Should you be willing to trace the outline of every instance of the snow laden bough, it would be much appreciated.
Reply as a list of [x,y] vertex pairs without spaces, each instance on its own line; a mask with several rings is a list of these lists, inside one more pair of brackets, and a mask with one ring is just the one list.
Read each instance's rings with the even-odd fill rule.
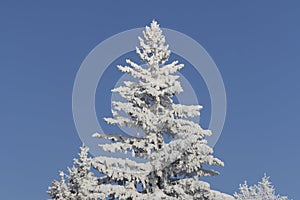
[[[184,92],[175,73],[184,66],[177,61],[168,62],[171,52],[165,42],[165,37],[156,21],[152,21],[151,26],[146,28],[143,34],[143,38],[139,37],[140,47],[135,49],[140,58],[141,64],[126,59],[127,66],[118,66],[119,70],[132,76],[137,81],[125,81],[123,85],[112,90],[122,96],[124,101],[113,102],[112,117],[103,119],[109,124],[127,127],[137,132],[128,137],[115,134],[94,133],[93,137],[104,139],[110,142],[98,145],[106,152],[128,154],[127,158],[119,158],[103,156],[88,159],[86,146],[81,148],[80,159],[73,163],[78,167],[69,168],[68,183],[64,181],[65,175],[61,172],[61,181],[54,181],[49,191],[52,199],[151,199],[180,199],[219,200],[234,199],[233,197],[211,189],[207,182],[201,181],[201,177],[219,175],[216,171],[203,167],[213,165],[224,166],[223,162],[213,156],[213,150],[207,143],[205,137],[212,135],[211,131],[204,129],[198,124],[189,119],[199,116],[202,105],[188,105],[174,104],[173,99],[174,95]],[[91,166],[103,176],[97,177],[90,171]],[[144,162],[137,161],[142,158]]]

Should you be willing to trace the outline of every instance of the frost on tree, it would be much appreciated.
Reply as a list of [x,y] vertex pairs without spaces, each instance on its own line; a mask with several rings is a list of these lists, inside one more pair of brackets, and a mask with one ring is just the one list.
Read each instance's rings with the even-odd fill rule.
[[60,175],[60,181],[54,180],[53,182],[52,180],[52,184],[48,189],[48,194],[50,195],[51,199],[55,199],[60,200],[67,199],[67,198],[69,195],[69,190],[67,184],[65,182],[65,176],[64,172],[61,171],[59,175]]
[[[112,118],[104,118],[107,123],[136,129],[136,135],[131,137],[109,134],[95,133],[93,137],[109,139],[110,143],[98,145],[106,151],[129,154],[133,157],[144,159],[148,162],[139,162],[135,159],[116,158],[100,156],[93,159],[92,164],[104,176],[99,179],[99,190],[103,199],[108,197],[112,199],[234,199],[228,195],[210,190],[209,184],[198,179],[202,176],[213,176],[219,174],[216,171],[204,168],[204,166],[215,165],[224,166],[223,162],[212,155],[213,149],[207,145],[205,137],[211,135],[211,131],[205,130],[189,119],[200,115],[201,105],[187,105],[175,104],[172,99],[174,95],[184,92],[178,80],[179,76],[173,74],[184,67],[177,61],[167,63],[171,52],[165,42],[165,38],[157,22],[152,20],[151,26],[146,28],[143,34],[143,38],[138,37],[141,48],[136,48],[136,52],[146,67],[127,59],[128,66],[118,66],[119,70],[134,77],[137,81],[125,81],[123,86],[113,89],[112,92],[119,93],[125,100],[121,102],[113,102]],[[164,141],[166,138],[172,139],[168,142]]]
[[98,183],[98,179],[91,171],[91,164],[92,158],[88,158],[88,147],[82,146],[79,154],[79,159],[74,158],[74,164],[72,168],[68,168],[69,175],[66,175],[62,172],[60,172],[60,181],[54,180],[49,188],[48,194],[51,196],[51,199],[60,200],[96,200],[101,194],[97,193]]
[[243,183],[245,184],[240,185],[240,189],[239,187],[240,192],[239,193],[235,193],[234,196],[236,199],[237,200],[288,200],[288,198],[283,196],[277,195],[276,196],[274,187],[270,181],[269,180],[269,176],[268,178],[265,174],[261,182],[260,182],[256,185],[248,187],[247,182]]
[[[174,199],[225,200],[287,200],[287,198],[276,195],[273,187],[266,176],[256,185],[248,187],[247,182],[240,186],[240,193],[234,193],[234,197],[211,189],[209,184],[203,181],[199,181],[199,177],[217,175],[218,173],[212,170],[203,168],[206,166],[215,165],[224,166],[223,162],[212,156],[213,150],[207,144],[205,137],[211,135],[211,131],[202,129],[200,125],[193,122],[188,119],[201,115],[199,111],[202,107],[198,105],[183,105],[174,103],[171,98],[183,91],[178,80],[179,77],[174,74],[184,66],[176,61],[167,63],[171,52],[165,43],[165,39],[157,22],[153,21],[150,26],[143,33],[145,38],[139,38],[141,49],[136,47],[136,52],[147,67],[138,64],[130,60],[126,60],[129,66],[117,66],[120,70],[134,77],[137,81],[126,81],[123,86],[113,89],[113,92],[118,92],[125,100],[121,102],[113,102],[113,118],[105,118],[107,123],[136,129],[136,135],[129,137],[111,134],[95,133],[94,137],[108,139],[110,143],[98,145],[106,151],[126,154],[130,154],[126,159],[101,156],[93,158],[88,157],[88,148],[83,146],[79,154],[79,159],[74,159],[74,164],[72,168],[68,168],[68,175],[60,171],[60,181],[54,180],[49,188],[48,193],[53,200],[110,200],[114,199],[121,200],[157,200],[161,199],[170,200]],[[101,175],[97,177],[91,170],[92,168],[99,171]],[[137,161],[142,158],[144,162]]]

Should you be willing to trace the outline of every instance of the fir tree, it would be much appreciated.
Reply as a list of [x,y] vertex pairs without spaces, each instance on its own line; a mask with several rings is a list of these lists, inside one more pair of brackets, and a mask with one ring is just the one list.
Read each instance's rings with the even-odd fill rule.
[[[63,200],[97,200],[100,195],[97,191],[98,184],[98,180],[91,171],[91,163],[92,159],[88,155],[88,147],[83,146],[79,149],[81,150],[79,154],[79,159],[75,158],[74,160],[74,164],[72,168],[68,168],[69,175],[65,175],[62,171],[60,175],[61,180],[59,182],[55,180],[52,182],[52,186],[50,186],[48,192],[52,199]],[[66,177],[67,181],[64,181]]]
[[275,194],[275,190],[273,185],[272,184],[269,180],[269,176],[268,178],[265,174],[264,176],[260,182],[256,185],[248,187],[246,180],[244,184],[240,185],[240,191],[239,193],[235,193],[234,196],[237,200],[288,200],[288,198],[283,196],[277,195]]
[[[181,93],[183,90],[178,80],[179,76],[173,74],[184,67],[177,61],[167,63],[171,53],[169,46],[165,44],[165,38],[157,22],[152,20],[151,26],[146,28],[143,34],[144,38],[139,38],[141,49],[136,47],[136,52],[147,67],[141,65],[128,59],[126,61],[129,66],[118,66],[119,70],[134,77],[138,81],[126,81],[123,86],[111,90],[118,93],[124,98],[124,102],[113,102],[112,118],[105,118],[106,123],[135,128],[137,132],[135,137],[127,137],[118,135],[94,134],[94,137],[110,139],[111,143],[99,145],[107,152],[130,153],[134,157],[145,159],[148,162],[138,162],[134,159],[115,158],[100,156],[93,159],[93,166],[101,173],[105,175],[100,180],[99,191],[106,197],[110,197],[114,199],[208,199],[232,199],[231,197],[217,192],[211,191],[208,183],[198,180],[202,176],[213,176],[219,173],[203,167],[206,165],[215,165],[224,166],[223,162],[212,155],[213,149],[207,145],[205,137],[211,135],[211,131],[203,129],[200,125],[189,120],[189,118],[200,116],[201,105],[188,105],[174,104],[173,99],[174,95]],[[170,138],[171,142],[166,142],[164,138]]]
[[91,171],[91,164],[92,158],[88,157],[88,152],[89,148],[84,146],[83,146],[81,147],[80,148],[79,159],[75,158],[74,160],[74,164],[72,168],[68,168],[69,174],[67,177],[69,182],[68,187],[70,191],[70,199],[76,199],[80,200],[91,199],[97,199],[97,192],[96,192],[98,184],[98,180]]
[[52,184],[48,189],[48,194],[50,195],[51,199],[56,200],[63,200],[67,199],[70,194],[70,192],[68,188],[66,183],[65,182],[65,176],[64,172],[61,171],[59,175],[60,175],[60,181],[54,180],[53,182],[52,180]]

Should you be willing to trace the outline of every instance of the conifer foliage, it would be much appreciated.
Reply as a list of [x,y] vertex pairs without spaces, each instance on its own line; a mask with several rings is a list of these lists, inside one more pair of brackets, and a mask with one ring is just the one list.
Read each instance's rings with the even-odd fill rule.
[[68,168],[69,175],[66,175],[62,172],[60,172],[60,181],[54,180],[49,188],[48,194],[51,196],[51,199],[66,200],[79,200],[96,199],[100,195],[96,192],[98,184],[98,178],[94,176],[94,175],[91,171],[91,164],[92,158],[88,157],[88,153],[89,147],[82,146],[78,155],[80,159],[74,158],[74,164],[72,168]]
[[264,176],[260,182],[256,185],[252,186],[248,186],[246,180],[244,184],[241,184],[239,189],[240,191],[239,193],[235,193],[234,196],[236,199],[237,200],[288,200],[288,198],[284,196],[277,195],[276,196],[274,187],[272,184],[269,180],[269,176],[268,178],[265,174]]
[[[172,103],[174,95],[184,92],[178,80],[179,76],[173,74],[184,66],[177,61],[167,63],[171,53],[157,21],[152,21],[151,26],[146,28],[143,34],[143,38],[139,37],[140,47],[135,49],[145,67],[127,59],[128,66],[118,66],[119,70],[134,77],[137,81],[127,81],[121,86],[111,91],[119,93],[125,100],[121,102],[113,102],[112,118],[104,118],[107,123],[136,129],[137,134],[132,137],[128,137],[116,135],[110,135],[95,133],[94,137],[110,139],[111,143],[100,145],[105,151],[129,154],[135,157],[144,159],[148,162],[138,162],[134,159],[125,159],[100,156],[93,159],[93,166],[101,173],[106,175],[100,181],[105,184],[100,186],[105,188],[101,191],[106,191],[106,195],[115,198],[123,198],[123,194],[128,198],[143,198],[147,199],[154,194],[165,198],[176,199],[210,199],[210,190],[208,184],[197,179],[202,176],[211,176],[219,174],[212,170],[204,169],[203,165],[216,165],[223,166],[223,162],[212,156],[213,150],[207,144],[205,137],[211,135],[210,131],[203,128],[189,119],[200,115],[199,111],[202,107],[198,105],[184,105]],[[165,138],[171,138],[170,142],[166,142]],[[110,184],[110,190],[105,190]]]

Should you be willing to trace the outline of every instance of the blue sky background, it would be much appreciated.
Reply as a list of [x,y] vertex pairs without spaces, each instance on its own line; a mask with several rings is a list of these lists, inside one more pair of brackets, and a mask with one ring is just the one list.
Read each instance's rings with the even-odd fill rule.
[[[215,148],[215,155],[225,162],[225,168],[218,168],[222,175],[208,179],[213,188],[232,194],[246,178],[251,185],[255,183],[267,172],[279,193],[287,195],[294,199],[300,199],[299,189],[300,169],[299,125],[300,101],[299,66],[300,5],[295,1],[271,1],[199,1],[188,2],[130,1],[109,1],[105,3],[98,1],[85,2],[81,1],[0,1],[0,123],[1,143],[0,186],[1,199],[47,199],[46,191],[52,179],[58,178],[58,171],[70,166],[79,149],[81,143],[73,123],[71,102],[73,82],[82,61],[97,44],[114,34],[130,29],[148,25],[154,17],[164,27],[180,31],[195,39],[205,48],[215,61],[223,77],[227,94],[227,117],[223,132]],[[199,100],[206,108],[202,111],[203,127],[207,125],[209,117],[209,100],[207,90],[200,85],[204,83],[200,78],[191,80],[195,85],[199,85]],[[110,94],[104,90],[97,93],[96,100],[103,98],[110,98]],[[112,75],[116,69],[112,65],[106,76]],[[96,108],[99,112],[100,103]],[[186,73],[192,73],[187,69]]]

